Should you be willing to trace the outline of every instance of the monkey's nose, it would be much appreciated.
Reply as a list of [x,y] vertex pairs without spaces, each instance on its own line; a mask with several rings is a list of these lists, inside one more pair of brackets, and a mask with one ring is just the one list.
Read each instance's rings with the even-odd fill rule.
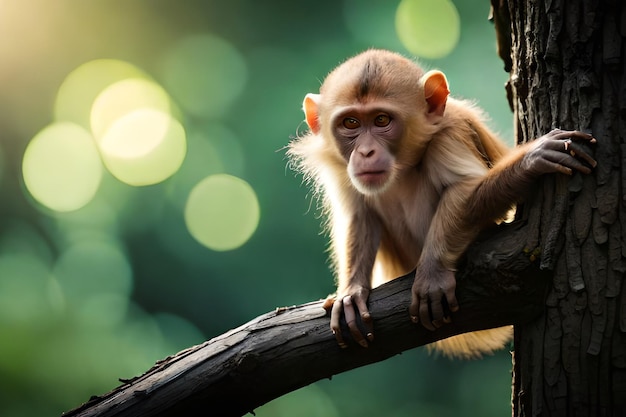
[[368,148],[362,147],[358,149],[359,154],[366,158],[369,158],[375,155],[375,150],[371,148]]

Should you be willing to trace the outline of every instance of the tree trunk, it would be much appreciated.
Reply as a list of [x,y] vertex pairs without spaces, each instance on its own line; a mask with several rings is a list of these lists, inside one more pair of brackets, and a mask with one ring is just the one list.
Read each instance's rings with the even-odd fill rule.
[[626,252],[626,216],[624,199],[626,166],[626,61],[624,57],[626,30],[626,5],[624,0],[568,0],[494,1],[501,22],[510,18],[512,67],[510,83],[519,143],[529,140],[554,128],[571,129],[592,132],[597,141],[594,155],[599,164],[591,176],[549,177],[544,180],[542,189],[524,209],[531,222],[537,223],[537,235],[528,236],[528,246],[533,247],[542,242],[542,267],[553,269],[553,279],[545,303],[545,313],[536,321],[516,326],[515,337],[513,415],[517,417],[542,416],[626,416],[626,289],[622,286]]

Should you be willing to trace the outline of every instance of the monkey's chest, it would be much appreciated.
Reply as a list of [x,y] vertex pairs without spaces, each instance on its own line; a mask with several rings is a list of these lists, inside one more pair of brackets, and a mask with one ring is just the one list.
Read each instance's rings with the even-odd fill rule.
[[405,193],[403,198],[381,198],[374,207],[383,224],[385,237],[398,252],[405,252],[408,258],[419,257],[435,213],[438,199],[434,193],[427,189],[421,189],[419,193]]

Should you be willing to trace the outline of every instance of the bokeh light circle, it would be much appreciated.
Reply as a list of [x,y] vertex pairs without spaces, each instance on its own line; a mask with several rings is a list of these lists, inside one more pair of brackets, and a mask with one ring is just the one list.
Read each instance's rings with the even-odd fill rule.
[[167,90],[173,95],[184,110],[195,116],[216,118],[222,116],[228,110],[228,106],[243,92],[248,76],[248,71],[246,63],[241,53],[225,40],[216,36],[208,34],[199,34],[184,38],[165,53],[162,63],[162,77]]
[[84,63],[68,74],[61,85],[57,94],[54,111],[56,121],[70,121],[80,125],[86,129],[90,129],[91,112],[94,101],[102,91],[112,84],[130,78],[149,78],[146,73],[137,67],[127,62],[113,59],[99,59]]
[[146,108],[141,108],[125,115],[115,121],[98,142],[103,161],[108,170],[119,180],[133,186],[152,185],[163,181],[175,173],[183,163],[187,148],[185,131],[181,123],[170,115],[158,110]]
[[247,182],[237,177],[225,174],[217,174],[205,178],[193,188],[187,200],[184,216],[187,227],[192,236],[203,245],[215,251],[225,251],[234,249],[241,246],[252,236],[258,225],[260,217],[260,208],[255,192]]
[[90,119],[91,129],[94,136],[97,139],[101,138],[112,124],[120,118],[139,109],[155,109],[167,114],[171,114],[170,107],[170,98],[163,88],[150,80],[137,78],[132,78],[120,81],[113,84],[104,89],[97,97],[92,105]]
[[67,122],[62,122],[51,125],[43,129],[31,140],[26,149],[23,158],[22,171],[26,188],[36,201],[53,210],[63,212],[76,210],[84,206],[93,198],[99,187],[102,176],[102,166],[96,146],[90,134],[80,126]]
[[104,155],[130,159],[139,158],[146,156],[153,151],[165,141],[166,135],[173,120],[167,114],[157,110],[147,109],[139,109],[120,117],[116,122],[98,142],[101,150]]
[[396,13],[396,31],[400,40],[407,50],[418,56],[429,59],[441,58],[449,54],[456,46],[460,37],[460,17],[455,5],[449,0],[402,0],[398,6]]

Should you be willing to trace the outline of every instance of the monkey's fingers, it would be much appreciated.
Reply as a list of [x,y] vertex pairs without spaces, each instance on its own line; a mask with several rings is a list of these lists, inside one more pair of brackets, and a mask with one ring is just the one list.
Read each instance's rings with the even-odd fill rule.
[[[570,153],[563,153],[560,149],[559,151],[547,149],[542,150],[542,159],[541,163],[546,166],[543,168],[549,172],[560,172],[568,175],[572,175],[572,170],[575,170],[585,174],[591,173],[591,168],[579,160],[582,159],[594,168],[597,164],[596,161],[591,158],[587,153],[582,150],[575,151],[573,148],[577,148],[574,143],[570,143],[567,149],[570,149]],[[568,142],[559,142],[563,144]]]
[[567,131],[556,129],[543,136],[552,139],[559,140],[563,140],[570,139],[575,140],[586,141],[590,143],[596,143],[596,139],[592,135],[578,131],[574,130],[575,131]]
[[[450,312],[455,312],[459,310],[459,305],[455,293],[456,285],[447,286],[447,289],[442,289],[442,294],[436,293],[431,296],[431,303],[430,307],[431,311],[433,326],[438,328],[452,321],[451,317],[449,315]],[[446,271],[445,274],[450,276],[451,282],[455,283],[454,278],[454,273],[451,271]]]
[[[586,141],[588,143],[592,144],[597,142],[595,138],[588,134],[577,131],[570,131],[568,132],[561,132],[555,135],[552,139],[556,139],[556,143],[552,149],[568,153],[576,160],[581,160],[591,167],[596,167],[597,163],[579,143]],[[574,163],[574,165],[569,167],[585,173],[589,173],[589,170],[583,165]]]
[[436,329],[432,321],[430,311],[429,302],[429,298],[426,296],[413,294],[413,303],[411,306],[411,312],[410,312],[412,320],[416,323],[420,323],[427,329],[432,331]]
[[569,143],[566,147],[565,151],[568,151],[571,156],[576,160],[581,160],[590,166],[595,168],[597,165],[597,161],[590,156],[578,143],[566,141],[565,143]]
[[413,295],[412,293],[412,299],[411,303],[409,307],[409,314],[412,322],[416,324],[420,323],[419,322],[419,300],[414,293]]
[[436,328],[443,326],[445,318],[442,303],[440,298],[435,297],[431,301],[430,305],[431,321],[433,327]]
[[409,314],[412,322],[416,324],[421,322],[424,327],[430,330],[434,330],[435,329],[431,321],[429,305],[429,300],[428,296],[422,294],[415,290],[415,287],[412,292],[412,299],[411,303],[409,307]]
[[557,151],[561,153],[568,154],[572,157],[586,162],[590,167],[594,167],[598,164],[584,149],[579,142],[573,140],[581,138],[578,136],[566,134],[577,133],[583,135],[584,139],[594,144],[595,140],[592,136],[578,132],[564,132],[563,135],[560,134],[552,138],[545,144],[544,149],[548,150]]
[[446,302],[450,312],[455,312],[459,310],[459,304],[455,294],[456,290],[456,279],[453,271],[449,270],[445,270],[443,277],[446,279],[443,281],[448,283],[448,285],[443,287]]
[[334,334],[338,344],[342,348],[348,348],[347,344],[344,342],[343,337],[340,326],[340,319],[343,312],[343,301],[340,299],[336,299],[332,307],[331,314],[330,325],[332,333]]
[[420,322],[426,329],[433,331],[436,329],[431,318],[430,311],[429,302],[427,298],[424,298],[420,300],[419,314]]
[[355,306],[353,303],[352,296],[345,296],[342,301],[343,303],[343,309],[346,322],[349,330],[353,338],[357,343],[363,347],[367,348],[368,344],[360,330],[357,323],[356,317]]
[[361,320],[366,330],[366,337],[370,342],[374,340],[373,329],[373,321],[370,313],[367,307],[367,299],[358,295],[354,297],[354,301],[359,312],[360,312]]
[[594,144],[598,141],[590,134],[578,131],[571,131],[571,138],[572,140],[585,141],[592,144]]

